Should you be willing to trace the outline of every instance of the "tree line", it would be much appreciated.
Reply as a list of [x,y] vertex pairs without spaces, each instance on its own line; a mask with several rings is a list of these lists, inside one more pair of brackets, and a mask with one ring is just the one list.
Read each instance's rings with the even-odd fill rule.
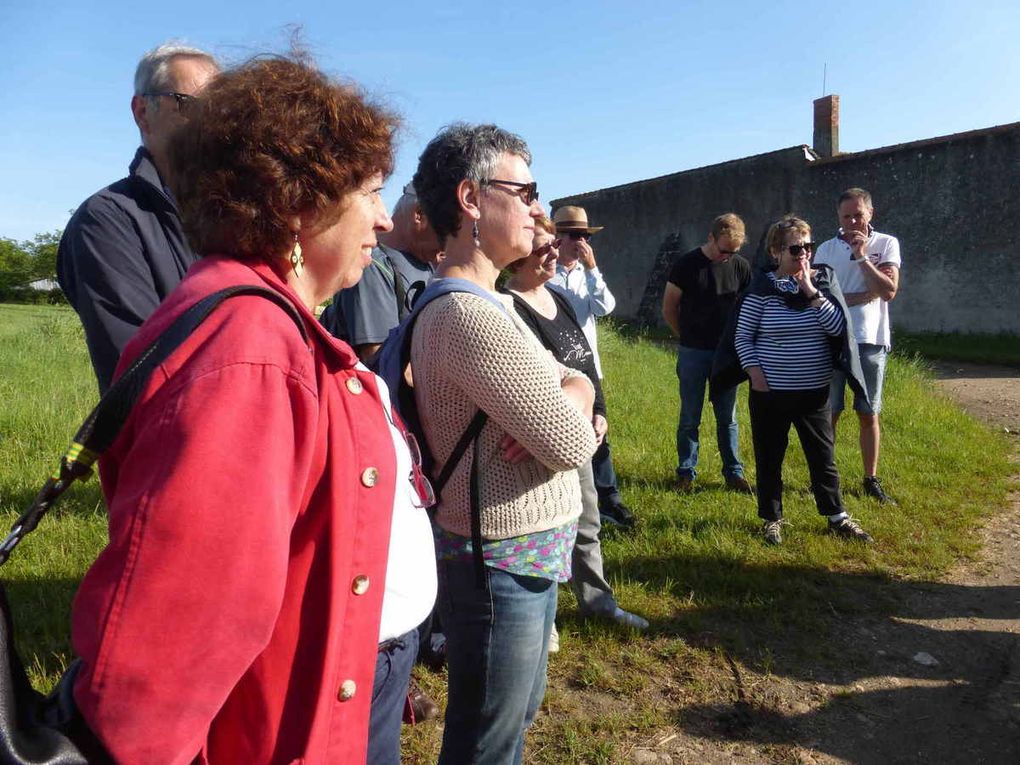
[[[56,287],[57,253],[62,231],[56,231],[38,234],[31,240],[19,241],[5,237],[0,237],[0,302],[41,303],[62,303],[66,301],[60,289]],[[38,284],[46,279],[55,285],[49,288]]]

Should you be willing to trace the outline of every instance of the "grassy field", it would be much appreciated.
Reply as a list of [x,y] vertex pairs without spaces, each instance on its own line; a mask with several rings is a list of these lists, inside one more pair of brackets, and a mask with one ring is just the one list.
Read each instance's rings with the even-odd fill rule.
[[1020,368],[1020,336],[1005,334],[924,333],[912,333],[896,332],[895,337],[898,353],[914,353],[926,358],[1004,365]]
[[[839,657],[828,638],[857,615],[891,612],[901,582],[937,578],[956,560],[975,551],[974,529],[983,514],[1003,505],[1009,471],[1006,440],[969,419],[938,393],[921,361],[897,356],[890,362],[885,400],[882,475],[901,507],[884,510],[859,494],[860,466],[854,426],[839,432],[837,454],[849,509],[878,540],[868,548],[827,538],[812,503],[803,456],[794,438],[784,470],[786,513],[791,522],[781,549],[762,545],[752,499],[723,491],[710,408],[706,408],[698,490],[683,497],[671,492],[677,401],[673,351],[662,343],[606,326],[601,334],[614,456],[626,500],[641,520],[633,534],[607,534],[604,543],[607,571],[623,606],[649,617],[653,629],[641,635],[578,619],[572,593],[562,587],[560,606],[561,653],[552,657],[546,707],[530,735],[527,760],[533,763],[619,763],[633,744],[676,722],[684,709],[728,693],[718,678],[739,669],[795,677],[824,675]],[[76,317],[65,308],[0,305],[0,521],[9,525],[42,482],[98,395]],[[66,623],[77,580],[104,543],[105,523],[97,481],[76,487],[3,569],[13,605],[20,649],[40,687],[52,681],[70,657]],[[406,762],[435,762],[440,726],[428,724],[405,730]],[[752,461],[744,391],[739,398],[742,455]],[[422,672],[419,680],[439,699],[444,698],[444,676]]]

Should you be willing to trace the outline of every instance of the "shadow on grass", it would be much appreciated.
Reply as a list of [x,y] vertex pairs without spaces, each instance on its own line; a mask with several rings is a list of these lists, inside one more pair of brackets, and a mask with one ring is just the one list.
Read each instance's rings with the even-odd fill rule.
[[[16,646],[19,655],[30,673],[54,680],[70,660],[71,650],[69,638],[71,605],[80,583],[79,578],[57,578],[37,579],[4,577],[3,582],[12,611]],[[39,688],[45,692],[49,688]]]
[[[743,561],[705,557],[678,559],[633,559],[623,566],[627,576],[666,590],[681,600],[695,593],[693,607],[652,625],[652,634],[679,636],[690,644],[724,656],[734,680],[731,701],[683,708],[674,715],[677,724],[694,735],[726,741],[741,740],[766,745],[807,746],[856,763],[928,762],[1020,762],[1020,636],[1016,632],[974,629],[975,619],[1020,621],[1020,586],[970,586],[933,582],[903,582],[880,576],[845,573],[793,565],[756,566]],[[740,666],[794,687],[790,696],[801,699],[800,706],[777,703],[775,690],[763,691],[759,682],[745,684]],[[847,689],[813,707],[803,703],[805,683],[837,685]],[[935,627],[915,620],[959,620]],[[877,677],[882,687],[864,687]]]
[[[62,495],[48,513],[47,518],[68,514],[83,515],[90,515],[98,508],[105,513],[105,502],[103,498],[100,484],[98,478],[94,477],[83,483],[76,483]],[[3,499],[3,510],[19,515],[26,510],[35,499],[46,480],[44,475],[39,481],[37,486],[27,489],[22,486],[15,488],[5,485],[0,485],[0,495]]]

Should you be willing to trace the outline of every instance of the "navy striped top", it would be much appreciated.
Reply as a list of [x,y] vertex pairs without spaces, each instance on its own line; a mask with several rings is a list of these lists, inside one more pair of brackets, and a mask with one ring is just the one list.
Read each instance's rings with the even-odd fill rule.
[[809,390],[829,386],[833,369],[832,356],[828,336],[838,336],[844,329],[845,321],[841,311],[822,293],[820,306],[797,310],[788,307],[782,295],[777,292],[769,295],[747,294],[740,308],[735,336],[735,346],[742,367],[760,366],[771,390]]

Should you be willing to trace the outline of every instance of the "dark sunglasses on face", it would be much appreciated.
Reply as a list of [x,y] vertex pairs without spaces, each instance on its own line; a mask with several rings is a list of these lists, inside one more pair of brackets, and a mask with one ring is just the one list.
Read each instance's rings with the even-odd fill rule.
[[560,244],[558,240],[553,241],[545,244],[533,250],[531,256],[544,257]]
[[739,250],[725,250],[720,248],[719,253],[726,256],[731,257],[739,253]]
[[813,253],[816,244],[812,242],[804,242],[806,243],[790,245],[787,247],[789,254],[795,257],[799,257],[804,250],[808,253]]
[[482,185],[500,185],[515,187],[515,191],[508,191],[517,195],[525,205],[530,205],[539,199],[539,193],[537,187],[537,182],[533,181],[528,183],[497,179],[489,179],[481,181]]
[[190,95],[176,92],[152,92],[143,94],[147,97],[164,97],[173,98],[176,102],[177,109],[179,113],[186,113],[196,99],[195,97]]
[[567,232],[567,234],[571,240],[575,241],[582,240],[588,241],[591,237],[590,233],[582,231],[570,231],[572,232]]

